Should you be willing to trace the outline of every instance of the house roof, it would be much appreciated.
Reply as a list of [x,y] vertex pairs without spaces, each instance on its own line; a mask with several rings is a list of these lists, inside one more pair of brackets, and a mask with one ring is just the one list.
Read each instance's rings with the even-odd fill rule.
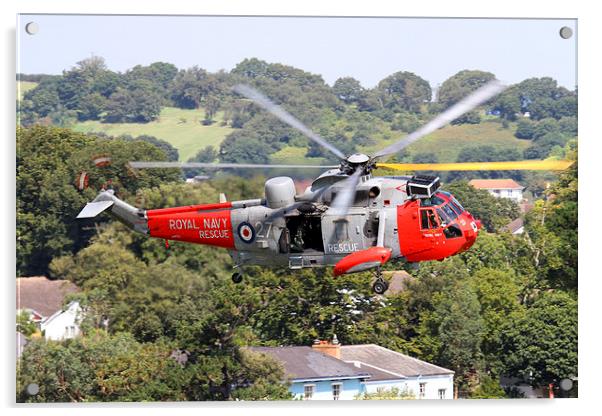
[[287,376],[292,379],[308,379],[349,378],[367,378],[371,376],[365,368],[358,368],[351,364],[317,351],[308,346],[284,346],[282,347],[247,347],[249,350],[268,355],[282,362]]
[[406,283],[414,278],[410,274],[402,270],[397,271],[393,271],[389,279],[389,286],[385,294],[396,294],[401,292],[406,289]]
[[[437,366],[421,360],[388,349],[374,344],[365,344],[363,345],[347,345],[341,346],[341,359],[348,362],[358,361],[386,372],[404,377],[409,377],[423,375],[434,375],[455,374],[452,370]],[[370,381],[377,380],[377,377],[371,377]]]
[[519,189],[521,190],[525,188],[512,179],[474,179],[469,182],[469,184],[478,189]]
[[66,295],[80,290],[72,282],[65,280],[51,280],[43,276],[36,277],[25,277],[17,278],[16,303],[17,309],[30,309],[45,317],[51,316],[57,311],[61,309]]
[[511,222],[504,226],[503,229],[508,231],[513,234],[518,231],[518,230],[524,226],[524,222],[522,218],[519,217]]

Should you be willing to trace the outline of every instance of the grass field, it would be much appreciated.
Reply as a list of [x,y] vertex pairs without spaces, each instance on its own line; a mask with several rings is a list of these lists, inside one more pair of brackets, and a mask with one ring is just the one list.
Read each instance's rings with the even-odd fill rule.
[[307,152],[307,148],[296,147],[288,146],[290,147],[285,147],[279,151],[271,155],[270,159],[272,163],[277,164],[289,164],[312,165],[321,165],[328,164],[323,157],[318,157],[312,158],[304,156]]
[[22,81],[18,81],[17,84],[17,98],[18,100],[22,100],[24,94],[28,91],[34,88],[38,84],[34,82]]
[[[484,120],[480,124],[474,125],[467,124],[461,125],[449,125],[421,139],[407,148],[408,152],[412,155],[419,153],[431,153],[436,155],[439,162],[455,162],[460,151],[465,147],[469,147],[489,145],[497,149],[518,149],[520,152],[530,145],[530,141],[517,139],[514,135],[517,126],[512,122],[508,128],[503,128],[501,124],[497,121]],[[397,140],[403,136],[403,132],[392,139],[380,142],[376,147],[381,148]]]
[[221,142],[232,131],[231,127],[220,126],[223,114],[219,112],[215,118],[215,122],[210,126],[205,126],[201,123],[205,113],[201,110],[191,110],[169,107],[165,107],[157,120],[145,124],[137,123],[102,123],[98,121],[91,121],[79,122],[72,126],[73,130],[81,132],[103,132],[111,136],[128,135],[134,136],[145,135],[151,135],[168,142],[178,149],[181,162],[185,161],[196,154],[198,150],[210,145],[218,149]]
[[501,123],[493,121],[484,121],[476,125],[463,124],[465,125],[449,125],[431,134],[408,147],[408,150],[414,153],[431,153],[436,154],[440,162],[455,162],[458,154],[464,147],[488,145],[498,149],[518,149],[520,152],[530,145],[531,141],[517,139],[514,135],[516,126],[511,124],[509,128],[503,128]]

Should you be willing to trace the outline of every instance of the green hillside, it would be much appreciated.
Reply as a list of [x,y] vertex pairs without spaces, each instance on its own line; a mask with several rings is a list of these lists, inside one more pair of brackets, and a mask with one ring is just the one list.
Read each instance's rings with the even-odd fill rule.
[[17,81],[17,97],[18,101],[23,99],[23,95],[28,91],[34,88],[38,85],[36,82],[22,81]]
[[111,136],[128,135],[134,136],[149,135],[165,140],[179,150],[180,161],[185,161],[196,153],[201,148],[210,145],[218,149],[221,142],[232,130],[229,126],[219,126],[224,113],[218,113],[213,124],[209,126],[205,126],[201,123],[204,118],[204,113],[203,109],[192,110],[169,107],[164,107],[158,119],[148,123],[102,123],[98,121],[92,121],[78,122],[73,125],[73,130],[80,132],[103,132]]
[[516,127],[512,122],[508,128],[504,128],[500,122],[494,121],[484,121],[478,124],[449,125],[425,137],[407,148],[412,154],[421,153],[432,153],[437,155],[438,161],[443,162],[452,162],[456,161],[458,155],[461,150],[466,147],[480,146],[487,145],[492,146],[498,150],[505,149],[517,149],[521,151],[528,147],[531,143],[530,141],[517,139],[514,135]]
[[[407,152],[412,156],[418,153],[431,153],[436,155],[439,162],[455,162],[459,153],[463,148],[470,147],[488,145],[498,149],[518,149],[522,151],[530,145],[531,141],[517,139],[514,135],[516,124],[511,122],[508,128],[504,128],[498,120],[484,120],[479,124],[448,125],[421,139],[407,148]],[[401,139],[406,134],[402,132],[390,131],[386,132],[389,139],[377,139],[377,144],[370,146],[360,147],[359,149],[367,154],[371,154],[380,149]]]

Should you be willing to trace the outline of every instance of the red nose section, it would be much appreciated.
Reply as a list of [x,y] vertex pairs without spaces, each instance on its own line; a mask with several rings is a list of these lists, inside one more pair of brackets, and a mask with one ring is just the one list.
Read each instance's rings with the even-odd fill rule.
[[379,247],[371,247],[371,248],[349,254],[338,262],[334,267],[333,272],[334,276],[338,276],[344,274],[358,272],[382,265],[390,259],[392,252],[391,248]]

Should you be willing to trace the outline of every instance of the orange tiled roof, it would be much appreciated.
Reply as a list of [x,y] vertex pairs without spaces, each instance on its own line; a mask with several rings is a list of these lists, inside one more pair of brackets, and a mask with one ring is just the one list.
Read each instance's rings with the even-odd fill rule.
[[469,182],[469,184],[478,189],[523,189],[525,188],[512,179],[474,179]]

